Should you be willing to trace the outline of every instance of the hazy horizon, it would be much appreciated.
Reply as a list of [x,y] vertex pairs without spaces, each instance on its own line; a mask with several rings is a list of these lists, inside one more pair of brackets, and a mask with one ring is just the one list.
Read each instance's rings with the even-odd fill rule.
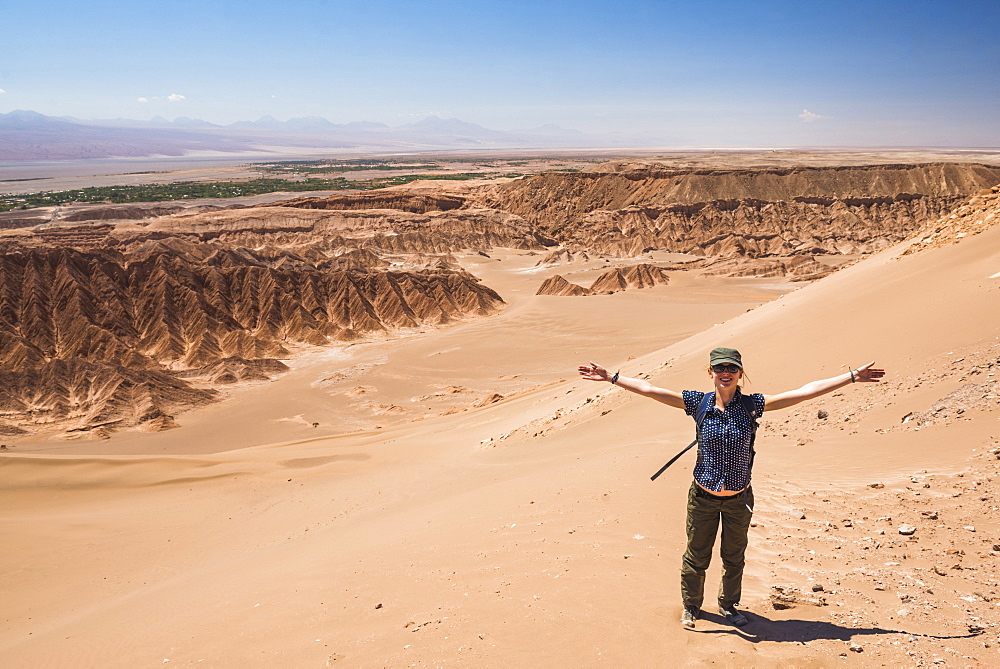
[[999,146],[1000,48],[993,37],[1000,26],[1000,5],[983,2],[844,2],[833,4],[707,2],[697,4],[627,1],[611,7],[599,2],[506,3],[300,2],[281,4],[218,2],[144,6],[114,1],[81,5],[59,1],[6,7],[8,50],[0,72],[0,114],[19,109],[83,119],[137,119],[190,117],[221,125],[270,115],[280,120],[317,115],[336,123],[366,121],[398,126],[434,115],[505,131],[552,125],[602,136],[645,139],[647,144],[696,147],[889,146]]

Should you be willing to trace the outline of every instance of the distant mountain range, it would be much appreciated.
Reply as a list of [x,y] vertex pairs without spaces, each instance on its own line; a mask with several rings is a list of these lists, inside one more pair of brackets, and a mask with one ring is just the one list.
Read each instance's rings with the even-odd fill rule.
[[330,149],[393,150],[480,148],[551,148],[609,146],[608,140],[552,125],[517,131],[498,131],[456,119],[443,119],[432,116],[413,123],[393,127],[382,123],[360,122],[337,124],[318,116],[299,117],[284,122],[267,115],[255,121],[241,121],[224,126],[180,116],[172,121],[159,116],[146,121],[123,119],[101,120],[83,120],[70,117],[51,117],[29,110],[17,110],[0,115],[0,161],[19,161],[151,156],[179,156],[202,152],[240,153],[245,152],[265,153],[278,147],[302,151]]

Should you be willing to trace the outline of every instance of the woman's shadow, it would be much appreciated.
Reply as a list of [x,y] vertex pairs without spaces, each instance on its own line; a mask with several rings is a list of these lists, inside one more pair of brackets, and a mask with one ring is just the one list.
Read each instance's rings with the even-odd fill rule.
[[964,634],[936,635],[919,633],[896,629],[889,629],[878,627],[848,627],[828,622],[793,619],[789,620],[773,620],[748,611],[743,611],[750,623],[741,628],[731,627],[723,616],[707,612],[702,612],[701,619],[721,625],[723,629],[696,630],[702,633],[715,634],[722,633],[738,635],[753,643],[757,643],[765,641],[803,643],[824,639],[850,641],[857,636],[897,634],[937,639],[957,639],[974,637],[983,633],[983,629],[971,628]]

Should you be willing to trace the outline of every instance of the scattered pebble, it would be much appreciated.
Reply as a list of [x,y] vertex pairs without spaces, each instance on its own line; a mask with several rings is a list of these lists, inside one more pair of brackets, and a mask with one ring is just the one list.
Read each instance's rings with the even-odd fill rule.
[[904,524],[899,526],[898,530],[899,534],[907,536],[915,534],[917,528],[911,525]]

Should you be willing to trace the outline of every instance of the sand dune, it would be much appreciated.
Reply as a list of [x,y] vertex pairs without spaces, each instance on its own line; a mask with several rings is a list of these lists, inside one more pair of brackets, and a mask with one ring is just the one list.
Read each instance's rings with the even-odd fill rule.
[[[993,664],[999,647],[997,470],[1000,346],[997,322],[1000,227],[984,222],[1000,209],[995,189],[975,203],[978,234],[956,232],[950,214],[929,226],[941,241],[904,255],[910,243],[898,244],[791,292],[767,289],[766,281],[672,274],[670,284],[575,300],[534,294],[541,276],[526,273],[538,259],[521,250],[459,259],[510,305],[504,314],[369,349],[385,360],[343,376],[336,387],[376,386],[379,403],[399,405],[436,382],[447,396],[503,394],[500,401],[375,429],[241,448],[238,415],[208,422],[197,438],[231,446],[194,455],[1,454],[0,521],[12,564],[0,577],[7,622],[0,634],[0,653],[11,666],[207,664],[211,666],[489,666],[848,665]],[[741,348],[755,391],[780,391],[875,358],[889,373],[884,385],[847,388],[793,410],[766,415],[758,444],[757,503],[745,589],[752,624],[740,635],[711,615],[692,633],[680,630],[677,573],[683,542],[683,502],[692,462],[682,460],[654,484],[648,476],[691,438],[691,419],[610,386],[568,377],[587,357],[672,388],[705,388],[705,352],[718,344]],[[258,406],[306,398],[279,379]],[[579,276],[598,276],[603,262],[586,261]],[[295,383],[322,376],[319,361]],[[151,437],[185,440],[186,428]],[[918,528],[912,536],[897,533],[903,522]]]

